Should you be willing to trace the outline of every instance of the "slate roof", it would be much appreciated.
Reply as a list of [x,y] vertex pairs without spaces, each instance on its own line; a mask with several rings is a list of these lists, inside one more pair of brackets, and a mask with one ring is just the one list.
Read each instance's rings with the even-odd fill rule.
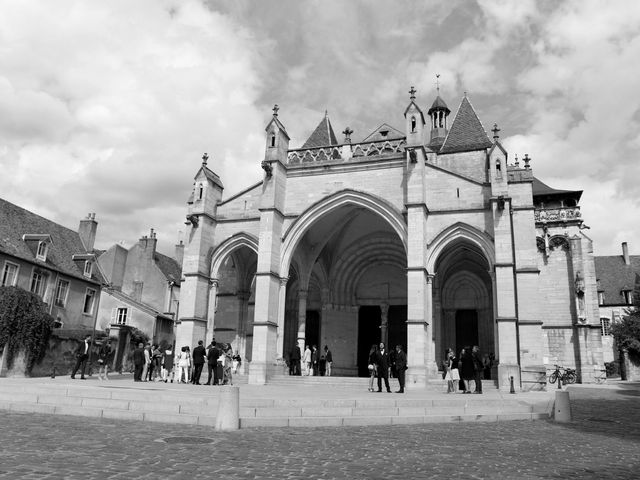
[[311,135],[306,141],[301,148],[304,149],[308,149],[333,145],[338,145],[338,142],[330,122],[328,115],[326,112],[324,117]]
[[431,115],[432,112],[436,110],[445,110],[449,114],[450,110],[442,98],[438,95],[434,101],[431,107],[428,111],[428,115]]
[[634,291],[636,283],[640,283],[640,255],[629,255],[630,265],[625,264],[622,255],[615,256],[595,256],[596,277],[598,282],[598,292],[604,292],[604,305],[623,305],[624,303],[621,291],[626,290]]
[[[381,125],[365,138],[362,141],[362,143],[369,142],[400,139],[405,137],[405,133],[391,126],[386,123],[384,123]],[[387,132],[386,136],[380,132]]]
[[[82,280],[89,281],[84,275],[84,263],[72,261],[72,256],[78,254],[95,253],[86,251],[77,232],[38,215],[14,204],[0,198],[0,252],[4,253],[29,262]],[[37,240],[26,242],[21,239],[24,234],[47,234],[51,236],[52,241],[48,248],[45,262],[36,259]],[[98,269],[94,267],[91,281],[102,283],[103,280],[99,274]]]
[[479,150],[492,147],[492,143],[467,97],[464,97],[439,153],[452,153]]
[[168,280],[180,283],[181,277],[181,267],[176,260],[170,257],[160,253],[156,252],[154,256],[154,259],[158,267],[167,279]]
[[561,190],[552,188],[541,181],[534,176],[533,179],[532,188],[533,196],[539,199],[545,197],[549,198],[558,196],[575,198],[576,202],[579,200],[582,194],[582,191]]

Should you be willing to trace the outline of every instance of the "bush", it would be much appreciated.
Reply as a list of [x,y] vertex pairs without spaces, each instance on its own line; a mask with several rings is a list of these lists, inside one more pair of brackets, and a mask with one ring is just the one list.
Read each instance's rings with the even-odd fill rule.
[[7,346],[7,367],[12,368],[14,357],[21,350],[25,351],[26,373],[30,373],[34,365],[40,362],[46,353],[49,337],[53,328],[54,320],[46,311],[46,306],[37,295],[17,287],[0,287],[0,350]]

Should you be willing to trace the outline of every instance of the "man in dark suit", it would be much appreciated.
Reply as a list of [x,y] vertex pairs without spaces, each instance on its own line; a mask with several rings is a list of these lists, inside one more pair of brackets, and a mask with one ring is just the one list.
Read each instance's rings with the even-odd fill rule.
[[407,368],[407,358],[400,345],[397,345],[396,348],[395,363],[396,375],[398,379],[399,383],[399,390],[395,393],[404,393],[405,379],[405,372]]
[[301,375],[300,363],[301,359],[301,354],[299,346],[296,341],[290,353],[290,375]]
[[474,373],[475,389],[474,393],[478,394],[482,394],[482,383],[481,379],[483,372],[484,367],[483,363],[478,346],[473,346],[471,355],[473,361]]
[[80,368],[81,370],[81,379],[87,379],[84,377],[86,364],[89,357],[91,342],[91,335],[86,335],[86,336],[82,344],[81,343],[76,351],[76,362],[71,374],[71,378],[75,380],[75,375]]
[[205,361],[206,351],[203,345],[203,340],[198,340],[198,346],[194,348],[192,356],[193,360],[194,369],[194,373],[192,379],[192,383],[196,385],[200,385],[200,378],[203,367]]
[[220,355],[220,351],[216,345],[215,339],[213,339],[208,350],[207,354],[208,376],[207,385],[211,385],[213,380],[213,385],[218,385],[219,378],[218,377],[216,368],[218,359]]
[[386,351],[384,343],[381,342],[379,346],[380,349],[376,356],[377,372],[378,379],[377,380],[378,388],[378,392],[382,392],[382,379],[384,379],[385,386],[388,393],[391,393],[391,391],[388,378],[389,374],[389,353]]
[[134,373],[134,382],[142,382],[142,376],[143,368],[145,364],[144,345],[141,341],[136,348],[133,353]]

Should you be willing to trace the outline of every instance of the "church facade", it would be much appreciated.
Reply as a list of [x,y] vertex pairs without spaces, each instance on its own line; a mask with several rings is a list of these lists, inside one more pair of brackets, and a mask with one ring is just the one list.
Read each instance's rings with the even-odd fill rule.
[[454,115],[439,95],[427,111],[419,106],[412,87],[402,130],[383,124],[361,141],[352,141],[349,126],[338,141],[327,114],[301,148],[293,149],[276,107],[267,128],[263,180],[236,195],[224,199],[222,180],[208,167],[206,154],[195,178],[188,209],[177,345],[195,345],[198,340],[228,342],[246,361],[250,383],[263,384],[282,367],[294,345],[328,345],[333,352],[333,375],[366,375],[368,350],[372,344],[402,345],[408,356],[407,385],[424,386],[437,372],[447,347],[459,352],[465,346],[478,345],[482,353],[495,355],[494,374],[501,388],[508,387],[511,378],[524,389],[540,387],[546,369],[556,364],[577,368],[580,381],[589,382],[603,365],[597,293],[592,243],[584,233],[579,204],[581,192],[553,189],[534,177],[529,157],[511,159],[499,140],[497,125],[490,139],[466,95]]

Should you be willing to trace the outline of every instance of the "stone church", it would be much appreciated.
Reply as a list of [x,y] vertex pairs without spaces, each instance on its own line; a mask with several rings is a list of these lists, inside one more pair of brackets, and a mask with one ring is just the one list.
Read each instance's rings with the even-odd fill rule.
[[421,108],[411,88],[402,131],[384,123],[359,142],[351,138],[353,131],[347,126],[339,142],[327,114],[301,148],[291,149],[289,136],[276,107],[266,129],[263,180],[230,197],[223,197],[223,181],[208,167],[206,153],[189,198],[177,346],[197,344],[197,340],[229,342],[245,361],[251,384],[263,384],[282,367],[294,345],[328,345],[333,352],[333,375],[366,376],[369,346],[382,341],[391,346],[402,345],[408,355],[407,385],[423,386],[436,376],[446,349],[477,345],[483,353],[496,355],[493,374],[501,388],[508,387],[511,376],[521,389],[540,388],[546,370],[556,364],[577,368],[580,381],[589,382],[603,365],[597,293],[592,242],[585,234],[579,206],[581,192],[553,189],[534,177],[529,156],[511,158],[500,142],[496,125],[491,140],[465,93],[454,115],[439,94],[429,109]]

